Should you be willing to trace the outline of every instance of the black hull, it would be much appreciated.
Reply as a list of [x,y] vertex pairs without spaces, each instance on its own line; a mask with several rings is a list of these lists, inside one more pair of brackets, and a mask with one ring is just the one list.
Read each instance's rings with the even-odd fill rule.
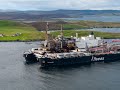
[[105,63],[110,62],[112,62],[120,60],[120,53],[116,54],[110,54],[100,55],[86,56],[79,57],[73,58],[75,57],[71,58],[67,58],[57,59],[43,58],[39,59],[39,60],[41,67],[54,67],[59,66],[57,67],[62,66],[68,66],[77,65],[90,64],[94,62],[107,62]]
[[23,55],[24,59],[25,57],[26,63],[34,63],[38,62],[38,61],[36,57],[33,53],[27,53]]
[[82,57],[78,57],[74,58],[73,56],[73,58],[69,58],[68,60],[68,58],[56,59],[52,60],[54,59],[44,58],[43,58],[39,60],[41,65],[41,67],[45,67],[54,66],[52,67],[57,66],[68,66],[73,65],[86,64],[90,63],[90,58],[92,57],[88,56],[84,56]]

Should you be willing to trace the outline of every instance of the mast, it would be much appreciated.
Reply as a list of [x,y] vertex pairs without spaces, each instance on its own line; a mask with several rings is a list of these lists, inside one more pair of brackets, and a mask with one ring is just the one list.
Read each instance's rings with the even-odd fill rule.
[[61,24],[61,35],[63,38],[63,24]]
[[48,21],[46,24],[45,35],[46,33],[46,39],[48,42],[48,32],[49,28],[48,25]]
[[61,44],[61,48],[63,48],[63,24],[61,24],[61,40],[62,38]]
[[58,22],[56,23],[60,25],[61,35],[61,42],[60,40],[61,44],[60,48],[63,48],[64,41],[62,40],[64,39],[63,36],[64,36],[63,33],[63,24],[65,24],[65,22],[61,20],[58,20],[60,21],[56,21]]
[[44,23],[46,24],[45,29],[45,41],[44,46],[47,47],[48,43],[48,22]]

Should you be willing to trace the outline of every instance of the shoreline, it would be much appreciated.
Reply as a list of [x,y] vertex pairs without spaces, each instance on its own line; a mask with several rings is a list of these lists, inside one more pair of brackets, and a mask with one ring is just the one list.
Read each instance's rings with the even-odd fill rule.
[[13,41],[9,40],[11,41],[3,40],[5,41],[0,41],[1,42],[34,42],[41,41],[45,41],[41,39],[42,40],[32,40],[24,41],[20,40],[22,41],[16,41],[18,40]]
[[[43,39],[39,40],[35,40],[23,41],[6,41],[8,40],[4,41],[0,41],[1,42],[40,42],[45,40]],[[102,38],[105,39],[116,39],[114,40],[120,39],[120,38]]]
[[[33,37],[29,37],[25,36],[21,38],[15,37],[18,39],[13,39],[15,38],[12,39],[2,37],[5,39],[0,38],[0,42],[29,42],[44,41],[45,39],[45,35],[40,32],[38,33],[36,33],[34,37],[33,39]],[[98,37],[100,37],[104,39],[120,39],[120,33],[115,33],[107,32],[93,31],[95,36]],[[69,37],[69,39],[72,35],[74,38],[77,32],[78,34],[78,36],[79,38],[84,36],[88,36],[91,31],[85,30],[80,30],[82,31],[76,30],[64,30],[63,32],[65,37]],[[53,31],[55,32],[51,32],[51,34],[53,37],[53,38],[58,36],[58,34],[59,36],[61,31]],[[36,35],[39,34],[41,35]],[[22,39],[25,38],[27,39]]]

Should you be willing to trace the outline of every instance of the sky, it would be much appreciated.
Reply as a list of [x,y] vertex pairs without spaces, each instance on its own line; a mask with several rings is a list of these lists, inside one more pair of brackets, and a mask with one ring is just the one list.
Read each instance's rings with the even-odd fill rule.
[[82,10],[86,9],[97,10],[110,10],[108,9],[112,10],[110,9],[115,10],[120,10],[120,0],[0,0],[0,9],[5,10],[41,10],[45,11],[54,10],[61,9],[65,9],[70,10],[68,9],[77,10]]

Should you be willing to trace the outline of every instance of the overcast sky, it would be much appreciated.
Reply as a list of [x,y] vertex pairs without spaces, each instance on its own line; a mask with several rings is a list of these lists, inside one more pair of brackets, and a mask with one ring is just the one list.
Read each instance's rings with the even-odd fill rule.
[[86,9],[95,9],[93,10],[109,9],[120,10],[120,0],[0,0],[0,9],[9,10],[9,9],[14,10],[50,10],[65,9],[73,9],[77,10]]

